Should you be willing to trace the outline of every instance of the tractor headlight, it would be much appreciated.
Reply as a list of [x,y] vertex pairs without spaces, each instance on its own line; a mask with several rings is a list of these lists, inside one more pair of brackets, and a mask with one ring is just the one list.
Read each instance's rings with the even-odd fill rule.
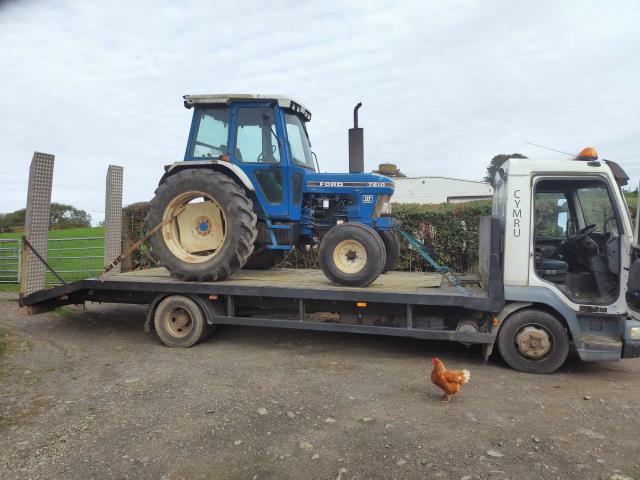
[[373,218],[378,218],[382,214],[388,215],[391,214],[390,196],[388,195],[379,195],[374,210],[373,214]]

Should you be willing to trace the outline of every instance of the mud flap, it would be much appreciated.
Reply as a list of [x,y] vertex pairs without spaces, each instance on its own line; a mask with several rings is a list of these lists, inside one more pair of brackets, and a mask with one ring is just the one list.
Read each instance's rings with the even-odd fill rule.
[[516,311],[532,305],[532,302],[514,302],[506,305],[499,314],[495,315],[492,322],[492,326],[490,332],[494,337],[494,343],[482,345],[482,354],[484,362],[487,362],[493,351],[498,332],[503,321],[510,315]]

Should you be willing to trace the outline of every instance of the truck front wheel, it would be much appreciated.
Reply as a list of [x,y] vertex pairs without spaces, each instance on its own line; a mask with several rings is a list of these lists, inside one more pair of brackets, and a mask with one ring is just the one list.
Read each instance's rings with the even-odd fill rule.
[[372,228],[362,224],[351,222],[347,222],[333,227],[323,238],[319,250],[320,266],[326,276],[330,281],[342,285],[356,287],[366,286],[376,280],[381,273],[386,261],[385,247],[381,238]]
[[522,372],[547,374],[556,371],[566,360],[569,349],[569,340],[567,332],[563,324],[555,317],[546,311],[534,309],[524,309],[514,313],[505,320],[498,334],[498,344],[500,353],[507,364],[514,369]]

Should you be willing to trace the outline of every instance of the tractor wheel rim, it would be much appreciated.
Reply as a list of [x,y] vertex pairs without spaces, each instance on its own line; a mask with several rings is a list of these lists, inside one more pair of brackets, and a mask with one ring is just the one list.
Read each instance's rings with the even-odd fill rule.
[[[162,233],[165,243],[169,249],[177,258],[188,263],[201,263],[209,260],[218,254],[224,243],[226,236],[226,219],[223,211],[218,202],[209,194],[197,191],[191,191],[176,196],[169,204],[163,213],[163,221],[175,217],[162,228]],[[184,208],[177,216],[176,213],[180,208]]]
[[189,335],[193,329],[193,320],[191,315],[188,310],[179,306],[177,306],[170,309],[166,314],[164,318],[164,323],[166,331],[174,338],[183,338]]
[[361,271],[367,263],[367,253],[365,247],[358,241],[351,239],[349,240],[344,240],[335,247],[333,254],[333,259],[338,269],[344,273],[352,274]]
[[518,350],[521,355],[527,358],[535,360],[540,360],[548,356],[552,350],[553,344],[553,337],[546,329],[539,325],[528,324],[519,329],[515,337],[515,343]]

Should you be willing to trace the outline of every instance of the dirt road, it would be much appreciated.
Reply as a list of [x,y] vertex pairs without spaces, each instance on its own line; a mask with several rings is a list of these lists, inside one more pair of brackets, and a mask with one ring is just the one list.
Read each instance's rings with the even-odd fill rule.
[[[145,308],[133,306],[92,305],[34,317],[24,317],[8,293],[0,298],[0,327],[7,329],[11,352],[0,360],[0,479],[126,478],[173,479],[410,479],[414,478],[473,479],[579,479],[640,478],[640,360],[627,360],[617,363],[583,364],[573,357],[559,373],[549,376],[527,375],[510,370],[497,358],[484,366],[477,351],[460,345],[394,338],[234,327],[220,328],[211,339],[191,349],[175,350],[162,346],[154,335],[142,332]],[[440,402],[440,393],[428,381],[431,355],[438,354],[448,366],[470,368],[472,380],[448,406]]]

